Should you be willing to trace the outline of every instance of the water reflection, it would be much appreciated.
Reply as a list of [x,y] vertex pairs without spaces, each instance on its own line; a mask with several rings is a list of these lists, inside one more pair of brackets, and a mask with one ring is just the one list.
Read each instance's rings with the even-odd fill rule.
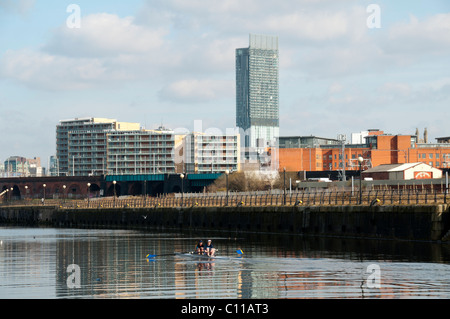
[[[0,298],[211,298],[215,299],[236,298],[450,298],[450,253],[448,245],[418,242],[403,242],[384,240],[360,240],[329,238],[306,238],[295,236],[255,235],[212,233],[199,234],[155,231],[151,232],[108,230],[0,228]],[[199,238],[212,238],[222,258],[203,260],[173,253],[192,251]],[[80,288],[71,288],[67,281],[72,274],[67,272],[68,265],[78,264]],[[369,265],[379,265],[381,277],[379,289],[371,287]],[[242,258],[235,253],[238,246],[245,252]],[[153,259],[146,259],[148,253],[158,255]]]

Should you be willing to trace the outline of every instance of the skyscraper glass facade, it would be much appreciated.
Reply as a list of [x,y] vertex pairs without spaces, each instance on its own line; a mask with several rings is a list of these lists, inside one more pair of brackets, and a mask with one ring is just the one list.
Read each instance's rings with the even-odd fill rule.
[[250,35],[250,44],[248,48],[240,48],[236,50],[236,125],[244,132],[240,133],[244,136],[244,146],[248,148],[255,148],[264,147],[274,142],[279,135],[279,64],[278,37],[261,35]]

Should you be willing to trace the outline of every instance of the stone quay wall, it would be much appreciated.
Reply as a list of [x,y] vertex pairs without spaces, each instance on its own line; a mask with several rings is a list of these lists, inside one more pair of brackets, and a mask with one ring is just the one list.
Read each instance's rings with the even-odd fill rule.
[[277,233],[300,235],[351,237],[428,241],[447,241],[450,236],[450,210],[447,204],[424,205],[366,206],[362,205],[328,206],[230,207],[137,208],[85,209],[64,209],[48,206],[0,207],[0,226],[34,226],[86,228],[129,229],[172,228],[190,230],[206,230],[240,232]]

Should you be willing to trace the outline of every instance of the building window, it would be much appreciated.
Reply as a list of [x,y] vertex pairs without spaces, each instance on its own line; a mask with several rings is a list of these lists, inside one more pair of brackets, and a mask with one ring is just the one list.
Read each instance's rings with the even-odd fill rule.
[[433,159],[433,154],[430,153],[429,155],[429,159]]

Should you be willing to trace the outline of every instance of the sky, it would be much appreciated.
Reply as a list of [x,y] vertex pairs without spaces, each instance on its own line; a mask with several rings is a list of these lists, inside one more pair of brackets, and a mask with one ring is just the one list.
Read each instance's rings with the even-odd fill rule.
[[41,157],[44,166],[56,150],[56,127],[60,120],[85,117],[101,117],[139,123],[149,130],[162,125],[177,131],[194,130],[194,121],[201,121],[203,130],[217,129],[223,132],[235,126],[235,49],[248,47],[249,34],[263,34],[279,36],[280,74],[280,136],[312,135],[333,138],[370,129],[379,129],[392,134],[414,134],[417,127],[421,133],[427,128],[430,143],[437,137],[450,136],[449,116],[450,98],[450,1],[446,0],[276,0],[69,0],[0,0],[0,162],[10,156]]

